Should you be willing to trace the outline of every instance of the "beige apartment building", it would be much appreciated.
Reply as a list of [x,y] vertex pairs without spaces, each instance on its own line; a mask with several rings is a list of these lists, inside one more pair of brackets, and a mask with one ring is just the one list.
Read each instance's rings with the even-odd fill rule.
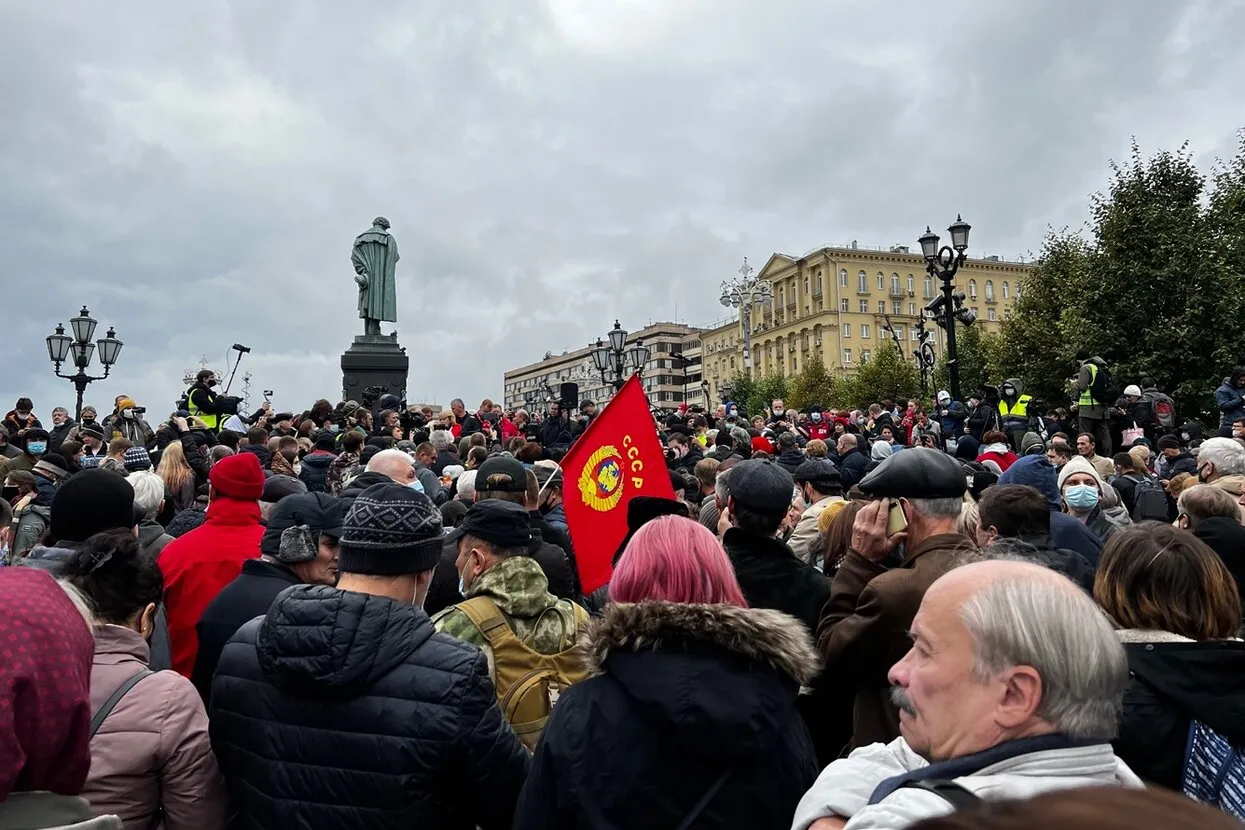
[[[627,333],[626,346],[641,342],[651,348],[650,356],[642,374],[644,387],[652,405],[671,410],[681,402],[702,402],[700,329],[682,323],[662,322],[648,325],[637,331]],[[578,384],[578,400],[589,399],[599,403],[607,401],[613,394],[613,383],[603,383],[593,363],[590,346],[556,354],[548,353],[542,360],[504,372],[504,405],[508,410],[531,406],[544,407],[547,400],[559,398],[561,384],[571,382]]]
[[[825,366],[834,374],[851,374],[885,342],[893,342],[887,321],[903,346],[904,356],[913,359],[918,342],[918,322],[923,309],[941,293],[941,283],[928,275],[924,258],[903,245],[881,250],[853,246],[821,248],[799,257],[775,252],[757,276],[773,283],[773,301],[768,307],[755,305],[751,312],[753,375],[797,373],[814,354],[820,354]],[[1008,316],[1033,265],[988,257],[967,260],[956,276],[956,287],[966,295],[964,306],[973,310],[985,331],[997,331],[1002,320]],[[738,318],[701,333],[703,378],[710,401],[720,402],[720,386],[742,369],[742,326]],[[931,321],[926,323],[938,356],[944,349],[943,331]]]

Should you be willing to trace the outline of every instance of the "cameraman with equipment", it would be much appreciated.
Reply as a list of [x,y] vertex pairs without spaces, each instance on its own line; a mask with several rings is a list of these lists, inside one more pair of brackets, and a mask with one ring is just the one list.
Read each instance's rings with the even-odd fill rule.
[[116,412],[104,421],[105,434],[110,434],[110,440],[120,437],[130,441],[135,447],[143,447],[150,450],[156,446],[156,435],[144,417],[147,408],[137,406],[133,400],[127,396],[120,396],[116,401]]
[[188,389],[186,399],[188,414],[197,419],[213,432],[219,431],[225,416],[237,414],[240,398],[231,396],[219,395],[212,391],[219,382],[211,369],[203,369],[197,374],[195,384]]

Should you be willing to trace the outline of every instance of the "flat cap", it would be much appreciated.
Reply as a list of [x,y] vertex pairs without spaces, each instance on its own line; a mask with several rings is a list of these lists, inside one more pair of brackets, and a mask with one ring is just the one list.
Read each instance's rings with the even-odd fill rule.
[[841,486],[842,481],[840,473],[834,463],[825,458],[814,458],[802,462],[796,470],[794,480],[798,483],[809,483],[814,485],[833,486]]
[[730,497],[748,507],[769,513],[776,513],[787,510],[793,501],[794,481],[790,473],[771,460],[750,459],[733,466],[730,476]]
[[967,489],[967,483],[961,463],[944,453],[935,449],[916,447],[891,455],[861,481],[859,486],[862,493],[871,496],[899,498],[945,498],[962,497]]

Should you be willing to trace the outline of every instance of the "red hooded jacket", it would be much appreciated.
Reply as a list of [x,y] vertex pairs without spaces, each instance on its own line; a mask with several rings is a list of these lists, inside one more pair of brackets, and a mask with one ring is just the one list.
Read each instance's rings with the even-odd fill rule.
[[221,589],[239,575],[243,562],[260,556],[260,542],[264,529],[260,522],[259,503],[222,497],[217,494],[208,507],[204,524],[169,543],[160,554],[158,562],[164,576],[164,595],[173,669],[188,678],[192,675],[198,648],[196,625],[206,607],[217,595]]

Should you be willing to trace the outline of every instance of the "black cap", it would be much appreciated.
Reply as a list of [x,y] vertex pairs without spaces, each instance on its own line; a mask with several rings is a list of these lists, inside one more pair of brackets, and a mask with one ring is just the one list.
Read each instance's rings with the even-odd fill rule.
[[782,512],[789,508],[793,500],[794,490],[794,481],[791,474],[771,460],[749,459],[734,466],[731,471],[728,490],[731,498],[751,508],[768,513]]
[[837,468],[830,460],[821,458],[814,458],[802,462],[797,469],[794,478],[797,483],[810,483],[816,486],[841,486],[842,480]]
[[286,475],[274,474],[266,479],[260,501],[268,503],[278,503],[287,497],[300,494],[305,494],[307,490],[306,484],[299,479]]
[[781,447],[788,448],[795,448],[797,441],[796,436],[790,432],[784,432],[778,436],[778,442]]
[[102,428],[96,424],[82,425],[79,431],[80,434],[91,436],[101,441],[104,437],[104,432]]
[[487,459],[478,469],[475,485],[476,492],[486,491],[520,493],[526,491],[526,471],[522,464],[513,457],[505,456],[498,456]]
[[341,538],[347,506],[342,500],[325,493],[313,493],[305,492],[292,495],[280,500],[271,510],[261,542],[261,553],[279,559],[282,532],[294,526],[305,525],[313,531],[337,538]]
[[861,492],[870,496],[914,498],[945,498],[962,497],[968,488],[961,463],[941,451],[917,447],[894,453],[864,478],[859,485]]
[[526,548],[531,539],[531,522],[528,512],[520,505],[495,499],[490,499],[473,504],[459,526],[448,535],[448,541],[454,544],[466,534],[503,548]]
[[286,420],[292,420],[294,416],[292,412],[280,412],[271,416],[270,422],[275,423]]
[[313,446],[315,450],[329,451],[333,451],[336,447],[335,435],[330,431],[324,430],[317,434]]

